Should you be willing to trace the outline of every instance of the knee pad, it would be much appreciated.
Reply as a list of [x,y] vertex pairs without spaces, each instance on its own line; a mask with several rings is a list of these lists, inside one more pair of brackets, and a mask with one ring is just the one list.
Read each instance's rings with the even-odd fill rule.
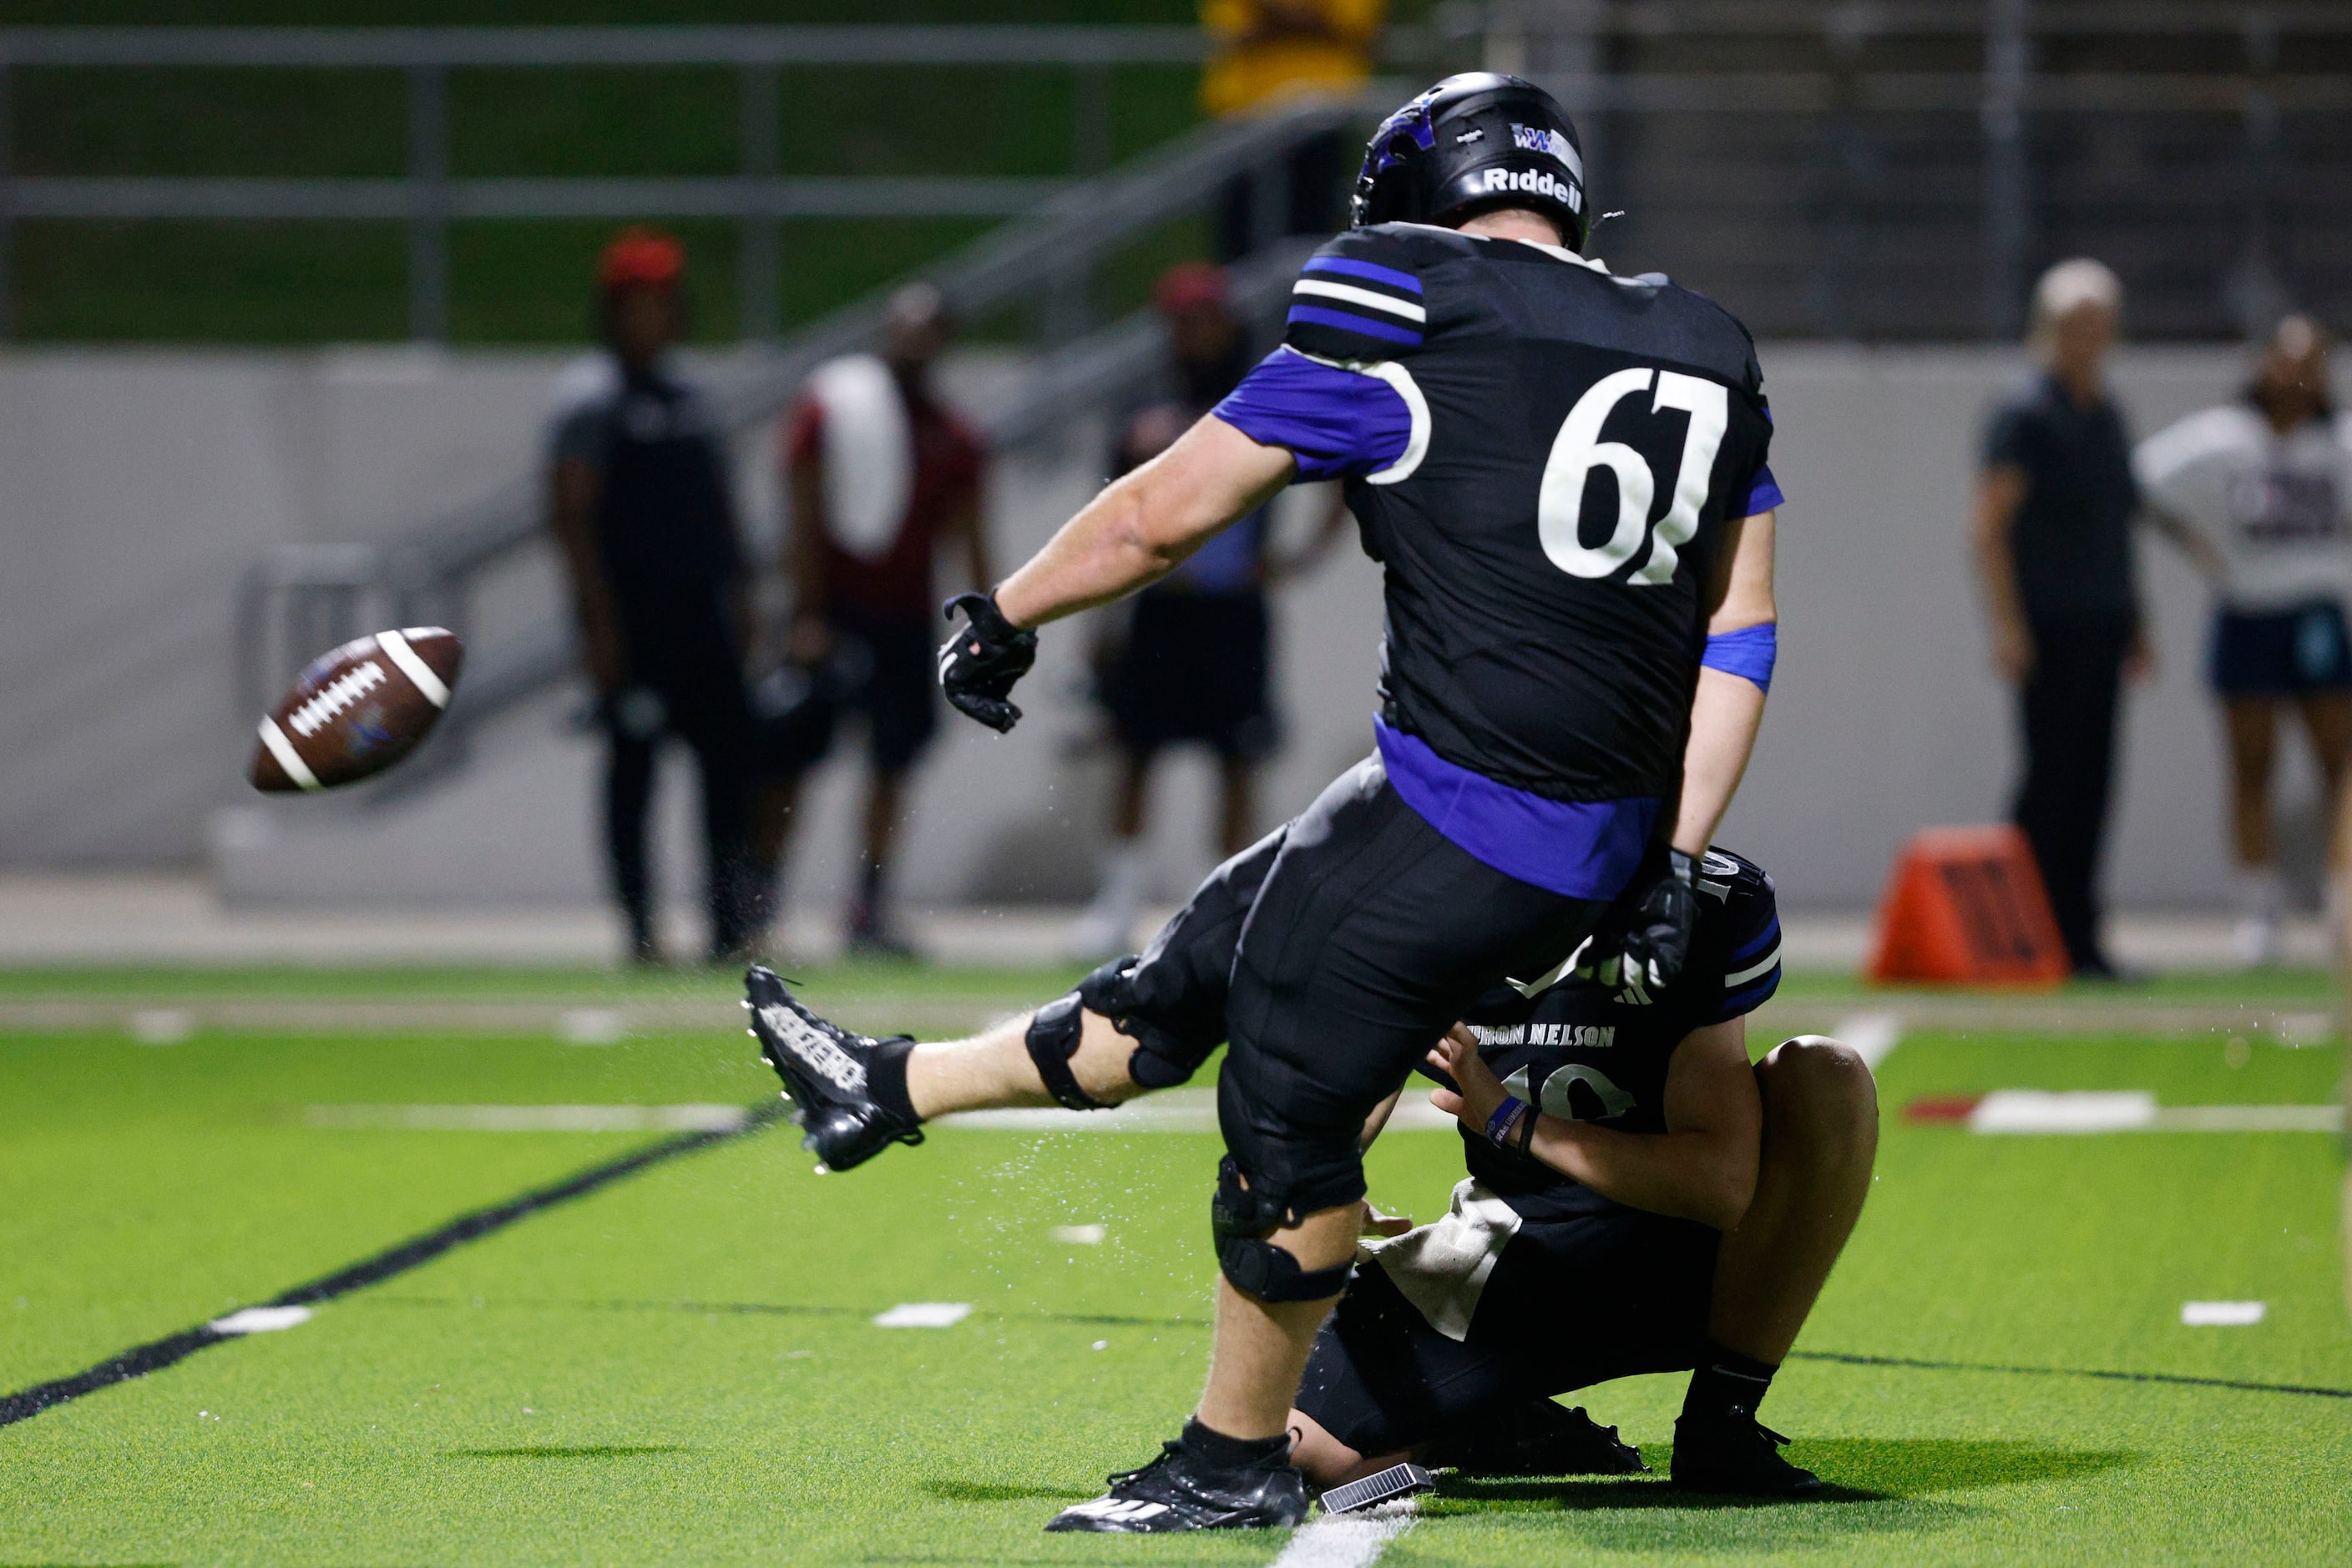
[[1345,1262],[1312,1271],[1302,1268],[1294,1256],[1265,1239],[1277,1228],[1297,1223],[1299,1217],[1285,1195],[1244,1186],[1239,1163],[1229,1153],[1221,1162],[1212,1215],[1213,1235],[1221,1272],[1242,1292],[1264,1302],[1321,1300],[1339,1294],[1346,1285],[1350,1267]]
[[1070,1064],[1082,1038],[1085,1005],[1081,992],[1072,992],[1037,1009],[1024,1037],[1024,1045],[1045,1089],[1059,1104],[1074,1111],[1108,1109],[1087,1094],[1077,1081]]
[[1085,1008],[1105,1016],[1118,1031],[1138,1042],[1129,1062],[1129,1078],[1142,1089],[1161,1089],[1185,1083],[1223,1040],[1223,994],[1216,995],[1206,1017],[1187,1016],[1204,1008],[1185,1008],[1179,998],[1174,1005],[1153,994],[1160,973],[1156,967],[1147,971],[1142,960],[1132,954],[1103,964],[1080,981],[1076,994]]

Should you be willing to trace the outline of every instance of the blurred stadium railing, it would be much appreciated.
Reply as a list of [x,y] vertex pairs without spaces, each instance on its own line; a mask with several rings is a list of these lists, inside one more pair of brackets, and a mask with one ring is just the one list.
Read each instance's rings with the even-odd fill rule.
[[[1385,56],[1422,75],[1478,63],[1544,79],[1578,114],[1601,206],[1624,209],[1595,240],[1600,253],[1700,280],[1764,338],[1928,342],[2011,338],[2032,272],[2061,254],[2099,254],[2127,279],[2137,337],[2232,338],[2291,304],[2341,318],[2352,308],[2352,4],[2152,0],[1451,0],[1425,29],[1391,38]],[[1305,137],[1394,101],[1405,82],[1382,82],[1360,102],[1207,127],[1093,180],[789,178],[776,174],[773,74],[782,61],[1061,62],[1097,83],[1078,95],[1073,136],[1098,149],[1109,63],[1196,58],[1201,37],[1190,28],[711,28],[316,31],[46,29],[0,33],[0,62],[374,64],[410,72],[411,171],[404,180],[0,179],[0,215],[394,216],[412,225],[412,323],[431,336],[446,310],[446,225],[455,216],[727,216],[743,224],[746,276],[772,276],[774,222],[791,214],[1008,213],[1003,227],[926,270],[968,317],[1019,304],[1048,359],[1026,396],[994,411],[992,434],[1006,444],[1048,432],[1067,410],[1114,398],[1148,367],[1153,324],[1139,317],[1085,336],[1090,274],[1119,245],[1208,203],[1236,172],[1280,169],[1283,153]],[[537,497],[520,481],[472,510],[382,548],[307,547],[275,555],[254,573],[239,614],[248,706],[303,655],[377,620],[438,619],[477,635],[478,651],[450,740],[561,678],[570,656],[560,628],[473,626],[483,584],[535,539]],[[743,72],[742,174],[732,179],[449,179],[439,75],[460,66],[549,63],[732,64]],[[733,428],[759,428],[815,362],[872,340],[877,305],[869,298],[749,360],[722,390]],[[1270,218],[1278,187],[1259,184]]]
[[1759,337],[1923,342],[2013,337],[2032,274],[2057,257],[2093,253],[2114,264],[2130,287],[2133,334],[2164,339],[2241,337],[2291,304],[2341,319],[2352,307],[2352,6],[2323,0],[1906,0],[1882,5],[1859,0],[1454,0],[1438,11],[1442,31],[1494,68],[1544,79],[1579,118],[1599,204],[1627,214],[1601,233],[1602,254],[1667,262],[1734,308]]
[[[1472,64],[1526,72],[1551,85],[1580,119],[1597,194],[1626,215],[1602,233],[1612,250],[1701,278],[1764,337],[1950,341],[2013,335],[2029,274],[2059,254],[2101,254],[2133,286],[2135,331],[2161,339],[2237,336],[2289,303],[2335,316],[2352,310],[2352,4],[2310,0],[1445,0],[1425,26],[1391,28],[1381,54],[1403,83]],[[1071,169],[1090,175],[1108,163],[1113,70],[1123,65],[1180,66],[1202,57],[1203,35],[1189,26],[291,28],[0,28],[0,104],[18,70],[240,66],[400,70],[407,78],[407,173],[388,178],[16,176],[0,137],[0,325],[8,301],[6,226],[19,221],[158,218],[380,219],[407,226],[410,331],[433,340],[447,328],[449,225],[478,218],[721,218],[740,223],[744,336],[774,334],[778,222],[810,216],[1020,216],[1068,182],[1043,176],[813,177],[781,174],[778,73],[803,65],[1059,67],[1073,72]],[[724,68],[738,73],[738,174],[719,178],[463,178],[450,174],[447,79],[454,70],[562,67]]]

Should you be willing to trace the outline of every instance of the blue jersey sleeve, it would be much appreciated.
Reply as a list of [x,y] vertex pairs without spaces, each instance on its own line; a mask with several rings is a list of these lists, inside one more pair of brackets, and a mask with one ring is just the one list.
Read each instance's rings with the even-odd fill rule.
[[1295,455],[1301,479],[1324,479],[1361,476],[1394,463],[1406,450],[1412,436],[1412,414],[1396,386],[1378,374],[1328,363],[1285,347],[1267,356],[1213,413],[1262,445],[1285,447]]
[[1784,505],[1785,497],[1768,464],[1759,468],[1751,487],[1742,517],[1754,516]]
[[1294,288],[1286,322],[1285,342],[1316,357],[1349,362],[1371,362],[1400,357],[1423,345],[1427,323],[1423,287],[1404,247],[1390,237],[1354,230],[1329,242],[1307,262]]

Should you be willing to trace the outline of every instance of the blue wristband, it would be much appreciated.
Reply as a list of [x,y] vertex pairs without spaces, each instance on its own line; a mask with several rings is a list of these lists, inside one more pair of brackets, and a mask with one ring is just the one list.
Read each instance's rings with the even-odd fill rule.
[[1485,1136],[1498,1149],[1509,1150],[1506,1139],[1517,1116],[1527,1109],[1526,1102],[1507,1095],[1486,1122]]
[[1703,666],[1748,679],[1768,693],[1777,656],[1777,624],[1768,622],[1706,637],[1702,660]]

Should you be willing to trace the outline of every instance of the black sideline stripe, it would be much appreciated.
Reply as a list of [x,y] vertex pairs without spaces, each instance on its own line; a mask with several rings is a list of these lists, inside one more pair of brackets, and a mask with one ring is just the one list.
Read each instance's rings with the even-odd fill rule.
[[2010,1374],[2053,1376],[2218,1388],[2239,1391],[2352,1399],[2352,1388],[2283,1384],[2182,1374],[2108,1370],[2025,1366],[1822,1352],[1790,1352],[1788,1358],[1853,1365]]
[[[409,1271],[451,1250],[551,1207],[584,1196],[658,1163],[761,1129],[785,1115],[785,1107],[779,1100],[752,1109],[740,1129],[686,1132],[587,1168],[556,1183],[459,1216],[440,1227],[254,1306],[307,1306],[327,1301]],[[205,1323],[131,1349],[79,1373],[0,1396],[0,1426],[19,1423],[63,1403],[169,1367],[208,1347],[247,1335],[223,1332]]]

